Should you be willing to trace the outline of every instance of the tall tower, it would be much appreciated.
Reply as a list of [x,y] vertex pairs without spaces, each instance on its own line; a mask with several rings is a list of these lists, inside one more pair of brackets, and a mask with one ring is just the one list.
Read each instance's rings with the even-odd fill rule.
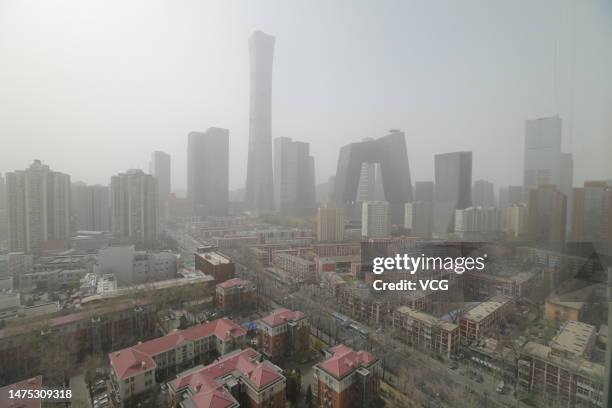
[[249,39],[250,61],[250,106],[249,143],[245,199],[246,207],[258,213],[270,212],[274,209],[273,194],[271,119],[272,67],[275,38],[260,31],[255,31]]
[[472,166],[472,152],[468,151],[462,151],[435,155],[435,195],[434,218],[434,231],[440,233],[453,232],[455,222],[454,220],[455,210],[460,209],[464,209],[471,206]]
[[149,173],[156,178],[158,182],[159,206],[159,216],[161,220],[165,220],[167,218],[168,206],[168,199],[171,192],[171,156],[165,152],[159,151],[154,151],[151,155]]

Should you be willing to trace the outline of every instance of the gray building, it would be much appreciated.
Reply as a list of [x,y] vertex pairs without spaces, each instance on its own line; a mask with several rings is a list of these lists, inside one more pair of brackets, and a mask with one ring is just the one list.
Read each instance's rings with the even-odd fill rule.
[[417,201],[410,203],[406,203],[405,208],[405,215],[404,228],[408,230],[410,235],[428,240],[432,238],[433,222],[433,202],[429,201]]
[[110,194],[108,186],[94,185],[88,185],[82,182],[74,182],[71,187],[72,211],[73,224],[74,230],[89,231],[110,231]]
[[404,203],[412,201],[412,193],[408,160],[404,133],[393,129],[390,134],[375,140],[354,143],[341,147],[334,186],[334,198],[337,207],[351,207],[355,202],[363,163],[380,163],[385,200],[389,205],[390,219],[393,224],[402,225],[404,221]]
[[472,206],[491,207],[495,206],[495,198],[494,187],[493,183],[485,180],[475,180],[472,190]]
[[302,214],[315,209],[314,164],[314,159],[309,153],[309,143],[293,141],[289,138],[281,137],[274,140],[274,194],[275,210],[283,214]]
[[188,196],[193,202],[195,214],[204,216],[211,215],[226,215],[228,210],[229,196],[229,133],[227,129],[213,127],[208,129],[204,133],[196,132],[191,132],[188,137]]
[[460,209],[464,209],[471,206],[472,168],[472,152],[466,151],[462,151],[435,155],[435,195],[434,218],[434,231],[440,233],[453,232],[454,228],[454,220],[455,210]]
[[246,208],[257,213],[266,213],[274,210],[273,195],[272,142],[271,130],[272,86],[272,74],[274,47],[275,41],[274,37],[257,30],[249,39],[250,61],[250,103],[249,140],[247,170],[245,194],[245,202]]
[[435,200],[435,187],[434,182],[430,181],[415,181],[414,197],[414,201],[420,201],[433,203]]
[[159,205],[160,220],[165,220],[168,216],[168,202],[171,191],[171,156],[165,152],[159,151],[155,151],[151,153],[150,166],[150,174],[157,179],[158,183],[159,202],[158,207]]
[[362,237],[375,238],[388,237],[390,234],[390,224],[389,203],[384,201],[362,202]]
[[70,221],[70,176],[62,173],[51,171],[49,166],[42,164],[40,160],[35,160],[28,169],[7,173],[6,182],[8,213],[9,245],[10,250],[31,253],[38,256],[44,248],[62,248],[67,247],[71,234]]
[[560,117],[556,116],[554,117],[542,118],[526,121],[525,134],[524,171],[524,186],[528,189],[537,188],[538,185],[545,184],[551,184],[560,187],[561,173],[561,162],[562,122]]
[[146,174],[141,170],[132,169],[111,178],[111,228],[116,237],[126,238],[132,242],[152,242],[158,238],[159,221],[158,206],[158,192],[157,181],[153,176]]

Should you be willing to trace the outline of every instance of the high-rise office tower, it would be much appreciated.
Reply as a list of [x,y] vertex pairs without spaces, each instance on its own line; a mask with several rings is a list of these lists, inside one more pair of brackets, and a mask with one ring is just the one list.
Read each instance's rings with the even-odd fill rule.
[[472,206],[491,207],[495,206],[495,198],[494,187],[493,183],[485,180],[475,180],[472,190]]
[[159,151],[154,151],[151,155],[149,172],[158,180],[159,208],[160,220],[166,220],[168,215],[168,201],[171,190],[171,156],[165,152]]
[[141,170],[133,169],[111,177],[111,216],[112,232],[119,237],[127,238],[133,242],[151,242],[156,240],[158,236],[159,221],[158,204],[159,200],[158,193],[157,179]]
[[293,141],[289,138],[283,137],[279,137],[274,140],[274,196],[275,210],[283,214],[302,214],[315,208],[314,158],[309,153],[309,143]]
[[544,184],[535,189],[530,190],[529,196],[528,213],[528,232],[530,240],[537,245],[554,250],[559,250],[563,249],[565,241],[566,221],[566,196],[555,187],[557,186]]
[[434,231],[440,233],[453,232],[454,228],[454,220],[455,210],[460,209],[464,209],[471,206],[472,168],[472,152],[466,151],[462,152],[455,152],[435,155],[435,195],[434,218]]
[[561,173],[561,154],[562,132],[562,122],[560,117],[556,116],[526,121],[525,136],[524,169],[524,186],[528,189],[536,188],[541,184],[550,184],[555,185],[560,189]]
[[435,189],[434,182],[430,181],[415,181],[414,197],[414,201],[420,201],[433,203],[435,200]]
[[371,201],[375,200],[376,169],[376,163],[362,163],[361,166],[359,182],[357,192],[356,201],[360,202]]
[[318,242],[341,242],[344,238],[344,208],[324,207],[319,207],[317,213],[317,222],[316,226],[317,238]]
[[102,231],[110,231],[110,194],[108,186],[94,185],[88,185],[82,182],[75,182],[72,185],[71,199],[72,197],[72,213],[75,230]]
[[567,219],[568,227],[570,226],[573,203],[573,155],[570,153],[561,153],[560,164],[560,179],[559,190],[566,196],[567,202],[567,212],[568,216]]
[[398,130],[391,130],[390,134],[375,140],[354,143],[341,147],[334,186],[334,199],[338,207],[349,207],[355,202],[363,163],[380,163],[381,177],[384,189],[385,201],[388,202],[391,222],[401,226],[404,222],[404,203],[412,201],[412,192],[405,138],[405,134]]
[[28,252],[38,256],[45,247],[51,248],[66,247],[71,235],[70,220],[70,176],[62,173],[51,171],[49,166],[42,164],[40,160],[35,160],[28,169],[7,173],[7,195],[9,230],[9,246],[12,251]]
[[264,213],[272,211],[274,207],[273,196],[272,147],[271,127],[272,83],[272,76],[274,45],[275,41],[274,37],[257,30],[249,39],[250,61],[250,106],[249,143],[245,197],[246,208],[257,213]]
[[589,242],[605,245],[609,247],[612,246],[612,186],[604,181],[586,181],[583,187],[573,189],[573,210],[571,214],[571,222],[570,241]]
[[188,197],[193,201],[195,213],[199,215],[226,215],[228,210],[229,196],[229,131],[226,129],[213,127],[208,129],[204,133],[196,132],[191,132],[188,137]]
[[390,235],[390,220],[389,203],[384,201],[372,201],[362,203],[362,237],[372,238],[387,237]]
[[410,231],[409,235],[425,239],[431,239],[433,226],[433,201],[416,201],[414,202],[405,204],[405,217],[404,228]]

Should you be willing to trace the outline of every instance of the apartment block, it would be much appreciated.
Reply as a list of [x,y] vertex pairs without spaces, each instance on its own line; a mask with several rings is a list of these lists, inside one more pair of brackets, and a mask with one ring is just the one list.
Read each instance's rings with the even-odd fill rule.
[[480,339],[493,332],[505,314],[512,306],[512,297],[503,295],[495,296],[469,310],[461,316],[459,321],[461,341],[467,343]]
[[194,326],[185,330],[171,332],[165,336],[132,346],[109,354],[113,391],[116,401],[122,406],[133,397],[151,390],[160,381],[164,380],[209,358],[211,351],[223,356],[245,344],[246,330],[235,324],[230,319],[219,319],[210,322]]
[[316,229],[317,239],[320,242],[341,242],[344,238],[344,208],[324,207],[318,208]]
[[186,408],[235,408],[240,407],[261,408],[284,408],[286,401],[285,393],[286,385],[286,380],[280,368],[265,360],[261,361],[261,355],[250,348],[233,352],[207,366],[199,366],[178,375],[176,379],[168,383],[168,388],[173,407]]
[[355,351],[347,346],[340,344],[326,352],[326,359],[314,367],[314,378],[315,384],[313,388],[314,399],[318,402],[319,407],[330,408],[365,408],[378,393],[380,388],[380,378],[382,370],[381,361],[369,352],[363,351]]
[[205,274],[213,277],[216,283],[220,283],[235,277],[235,264],[231,259],[209,247],[204,248],[198,248],[198,252],[195,253],[195,268]]
[[283,308],[274,310],[271,314],[258,320],[259,334],[258,340],[260,351],[269,358],[273,359],[281,357],[288,354],[292,354],[307,351],[309,346],[309,324],[305,314],[299,311],[293,311]]
[[312,283],[316,283],[316,263],[307,259],[305,259],[299,256],[284,252],[276,252],[272,254],[272,265],[273,265],[286,271],[293,277],[296,282]]
[[442,320],[429,314],[404,306],[400,306],[394,311],[392,320],[393,328],[398,330],[408,338],[414,346],[441,354],[449,357],[457,352],[459,345],[459,326],[453,323]]
[[233,312],[245,310],[253,306],[255,299],[255,285],[250,281],[237,278],[233,278],[220,283],[216,285],[215,300],[215,304],[226,312]]

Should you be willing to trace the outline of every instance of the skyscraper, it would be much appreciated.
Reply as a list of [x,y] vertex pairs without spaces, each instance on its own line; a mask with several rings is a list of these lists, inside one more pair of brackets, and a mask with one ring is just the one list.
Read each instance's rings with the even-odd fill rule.
[[362,203],[362,237],[373,238],[388,237],[390,234],[390,222],[389,203],[384,201],[372,201]]
[[0,173],[0,210],[4,210],[6,207],[6,184],[5,179],[2,175],[2,173]]
[[583,187],[573,189],[573,210],[571,214],[571,224],[570,241],[590,242],[612,247],[612,187],[604,181],[586,181]]
[[440,233],[453,232],[454,228],[454,220],[455,210],[460,209],[464,209],[471,206],[472,166],[472,152],[466,151],[462,152],[455,152],[435,155],[435,195],[434,218],[434,231]]
[[433,201],[416,201],[414,202],[405,204],[405,217],[404,228],[409,230],[409,235],[425,239],[431,239],[432,235],[433,217]]
[[40,160],[35,160],[28,169],[7,173],[7,195],[9,230],[9,246],[12,251],[28,252],[37,255],[46,247],[54,248],[66,246],[71,235],[70,220],[70,176],[62,173],[51,171],[49,166],[42,164]]
[[529,194],[528,215],[528,232],[530,240],[537,245],[554,250],[559,250],[563,249],[565,241],[566,221],[566,197],[553,185],[542,184],[535,189],[532,189]]
[[75,230],[106,231],[110,230],[110,194],[108,186],[94,185],[88,185],[82,182],[76,182],[72,184],[71,192],[72,204],[72,213]]
[[414,201],[420,201],[433,203],[435,195],[435,189],[434,182],[428,181],[415,181]]
[[159,206],[160,220],[165,220],[168,215],[168,201],[171,190],[171,158],[169,154],[161,151],[153,151],[151,156],[149,173],[156,178],[158,182]]
[[385,201],[388,202],[391,222],[401,226],[404,222],[404,203],[412,201],[412,192],[405,138],[405,134],[398,130],[391,130],[388,135],[375,140],[364,141],[343,146],[340,151],[334,187],[334,199],[338,207],[349,208],[356,199],[363,163],[380,163],[381,175],[384,191]]
[[344,238],[344,208],[324,207],[320,207],[317,212],[317,222],[316,226],[317,230],[317,240],[320,242],[341,242]]
[[275,41],[274,37],[256,30],[249,39],[250,61],[250,106],[249,143],[245,197],[246,208],[258,213],[264,213],[272,211],[274,207],[273,196],[272,147],[271,125],[272,85],[272,76],[274,45]]
[[314,178],[314,158],[309,155],[309,143],[293,141],[289,138],[283,137],[279,137],[274,140],[274,196],[275,210],[283,214],[302,214],[315,208]]
[[475,180],[472,191],[472,206],[491,207],[495,206],[495,198],[494,187],[493,183],[485,180]]
[[555,185],[560,189],[561,164],[562,120],[557,116],[526,121],[525,136],[524,169],[524,186],[528,189],[536,188],[541,184],[550,184]]
[[112,232],[119,237],[127,238],[133,242],[148,242],[155,241],[158,236],[159,221],[158,206],[159,199],[158,194],[157,180],[149,174],[145,174],[142,170],[133,169],[111,177],[111,212]]
[[188,197],[193,201],[195,213],[199,215],[226,215],[228,210],[229,194],[229,133],[227,129],[213,127],[208,129],[204,133],[196,132],[191,132],[188,137]]

